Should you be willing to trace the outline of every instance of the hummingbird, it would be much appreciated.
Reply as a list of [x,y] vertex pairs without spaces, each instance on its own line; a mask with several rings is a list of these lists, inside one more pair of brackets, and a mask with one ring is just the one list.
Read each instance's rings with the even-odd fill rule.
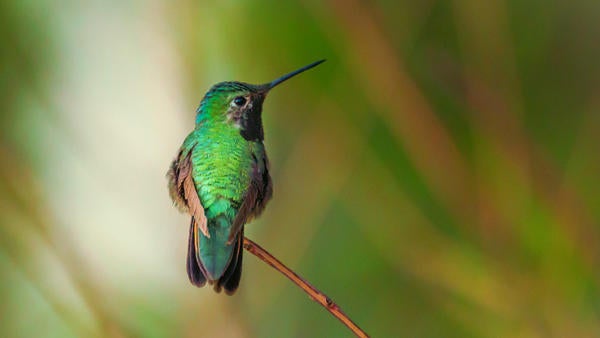
[[262,105],[270,90],[287,80],[326,61],[320,60],[282,76],[268,83],[256,85],[235,81],[221,82],[212,86],[201,101],[196,112],[195,128],[185,139],[170,167],[167,174],[169,192],[174,204],[180,211],[191,215],[187,257],[187,272],[190,282],[197,287],[202,287],[208,282],[219,293],[223,288],[226,294],[232,295],[239,286],[242,266],[244,229],[245,224],[259,216],[272,196],[272,183],[269,171],[269,163],[263,142]]

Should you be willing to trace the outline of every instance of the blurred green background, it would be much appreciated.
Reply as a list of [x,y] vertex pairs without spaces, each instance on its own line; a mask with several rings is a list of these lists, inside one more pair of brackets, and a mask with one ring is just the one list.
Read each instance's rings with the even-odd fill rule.
[[335,300],[358,324],[375,337],[600,337],[600,2],[594,0],[318,1],[74,1],[1,1],[0,12],[0,337],[346,337],[352,335],[335,319],[275,271],[247,253],[241,287],[233,298],[189,285],[185,270],[188,217],[177,212],[167,194],[165,173],[182,140],[193,127],[195,107],[211,84],[225,80],[264,82],[322,57],[329,61],[274,90],[266,101],[263,115],[275,189],[274,198],[261,218],[247,227],[247,234]]

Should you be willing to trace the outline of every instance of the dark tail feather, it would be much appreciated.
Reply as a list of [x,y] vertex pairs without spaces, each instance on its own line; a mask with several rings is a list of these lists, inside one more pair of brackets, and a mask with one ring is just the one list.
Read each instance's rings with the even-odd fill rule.
[[196,258],[196,249],[194,232],[195,222],[194,217],[192,217],[190,226],[188,246],[187,263],[187,271],[189,279],[191,283],[198,287],[202,287],[206,284],[207,280],[205,276],[201,270]]
[[[223,276],[215,283],[214,288],[215,291],[220,292],[223,288],[226,294],[231,295],[237,290],[241,277],[243,253],[243,244],[244,232],[242,228],[238,234],[234,243],[235,247],[231,260]],[[202,287],[206,284],[207,280],[206,276],[203,272],[200,264],[197,259],[197,249],[195,241],[195,219],[192,217],[190,226],[188,247],[187,264],[187,271],[190,282],[198,287]]]
[[239,285],[241,277],[243,254],[243,243],[244,233],[243,228],[237,235],[236,241],[234,243],[235,247],[232,259],[223,276],[219,279],[217,283],[214,287],[215,291],[220,292],[221,288],[224,289],[226,294],[231,295],[236,291]]

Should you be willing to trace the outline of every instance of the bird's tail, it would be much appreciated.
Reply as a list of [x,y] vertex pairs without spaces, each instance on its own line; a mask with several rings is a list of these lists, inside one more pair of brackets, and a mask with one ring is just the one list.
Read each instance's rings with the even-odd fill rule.
[[225,223],[225,219],[217,218],[215,223],[209,225],[210,238],[203,235],[199,230],[197,225],[192,217],[190,228],[188,249],[187,266],[188,275],[191,283],[199,287],[204,286],[207,281],[214,286],[215,291],[219,292],[223,288],[227,294],[233,294],[237,288],[241,277],[241,273],[243,252],[243,228],[237,235],[235,239],[231,244],[227,244],[230,227]]
[[202,287],[207,283],[206,273],[197,258],[196,240],[195,240],[197,231],[194,218],[192,216],[190,225],[188,245],[187,264],[187,271],[190,282],[194,285],[198,287]]
[[243,229],[238,233],[236,239],[230,244],[234,247],[231,260],[225,272],[215,285],[214,287],[215,291],[220,292],[221,288],[224,289],[226,294],[230,295],[234,293],[238,287],[241,277],[243,253],[243,243],[244,233]]

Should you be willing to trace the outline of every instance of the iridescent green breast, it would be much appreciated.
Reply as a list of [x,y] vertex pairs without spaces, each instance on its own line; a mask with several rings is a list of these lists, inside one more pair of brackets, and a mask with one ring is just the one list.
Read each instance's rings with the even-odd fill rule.
[[240,135],[239,130],[223,123],[205,123],[188,136],[184,144],[189,146],[193,153],[191,158],[193,165],[192,173],[201,202],[209,219],[213,218],[220,214],[225,214],[232,219],[235,215],[250,181],[252,158],[250,144]]

